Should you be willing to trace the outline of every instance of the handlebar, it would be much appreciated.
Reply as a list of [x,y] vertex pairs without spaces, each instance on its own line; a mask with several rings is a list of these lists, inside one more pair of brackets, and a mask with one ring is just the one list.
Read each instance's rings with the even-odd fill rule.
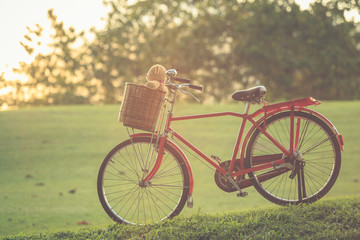
[[189,79],[181,78],[177,77],[173,77],[170,79],[183,83],[189,83],[192,81]]
[[188,87],[196,90],[202,91],[203,89],[203,87],[201,86],[190,84],[189,83]]
[[[170,69],[166,71],[166,74],[169,81],[166,85],[169,89],[176,89],[180,91],[185,94],[190,95],[198,101],[201,101],[189,92],[182,89],[182,87],[188,87],[195,90],[202,91],[203,89],[203,87],[198,85],[190,84],[191,80],[189,79],[182,78],[176,77],[177,73],[177,70],[175,69]],[[177,84],[170,82],[172,81],[176,81],[181,83],[182,84]]]
[[175,97],[176,91],[174,92],[170,90],[171,89],[179,90],[181,92],[187,95],[189,95],[193,97],[195,99],[200,102],[200,100],[191,93],[182,89],[184,87],[188,87],[197,90],[202,91],[203,89],[203,87],[201,86],[185,83],[182,84],[168,83],[165,85],[169,88],[170,92],[172,92],[174,94],[173,96],[175,100]]
[[200,91],[204,90],[203,89],[203,87],[198,85],[190,84],[191,80],[189,79],[182,78],[176,77],[170,77],[171,80],[174,80],[182,83],[184,83],[179,85],[180,87],[185,86],[186,86],[193,89]]

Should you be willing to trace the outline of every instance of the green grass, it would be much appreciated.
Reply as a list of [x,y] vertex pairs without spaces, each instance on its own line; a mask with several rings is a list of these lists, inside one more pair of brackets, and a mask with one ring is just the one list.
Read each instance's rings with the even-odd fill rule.
[[172,220],[167,220],[161,223],[144,226],[137,226],[113,224],[106,227],[94,227],[83,230],[77,230],[62,231],[54,233],[28,234],[23,234],[10,236],[3,238],[8,240],[15,239],[19,240],[60,239],[272,239],[328,239],[326,240],[337,239],[356,240],[360,238],[360,198],[344,198],[340,199],[323,201],[308,205],[285,207],[277,207],[212,214],[195,214],[190,217],[178,217]]
[[[125,130],[117,121],[119,105],[108,105],[104,106],[77,106],[35,107],[24,109],[0,112],[0,236],[5,236],[10,234],[64,231],[68,229],[75,231],[85,228],[106,226],[113,223],[104,212],[97,198],[96,185],[97,172],[104,157],[116,145],[127,138]],[[360,168],[358,140],[359,134],[357,127],[360,116],[360,102],[326,102],[314,108],[331,120],[345,139],[345,148],[339,179],[325,198],[332,199],[341,196],[359,196],[360,176],[358,172]],[[253,188],[248,188],[249,196],[245,198],[237,198],[235,193],[226,193],[217,188],[213,179],[214,171],[205,166],[190,154],[185,152],[193,166],[195,182],[194,199],[194,209],[184,209],[180,217],[191,217],[200,213],[220,214],[227,211],[237,211],[252,208],[275,206],[261,197]],[[173,124],[174,128],[208,155],[214,154],[221,157],[223,161],[230,159],[241,120],[230,117],[222,117],[205,120],[194,120]],[[179,115],[226,111],[243,112],[244,104],[215,105],[184,104],[176,105],[175,112]],[[90,225],[77,225],[81,221],[88,221]],[[75,189],[75,193],[68,192]]]

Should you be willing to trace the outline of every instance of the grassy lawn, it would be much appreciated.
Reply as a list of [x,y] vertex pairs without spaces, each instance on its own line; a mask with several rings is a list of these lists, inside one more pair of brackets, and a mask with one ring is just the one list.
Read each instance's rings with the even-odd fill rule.
[[173,219],[164,221],[160,223],[143,226],[112,224],[105,227],[100,227],[96,226],[76,230],[74,229],[52,233],[47,232],[38,234],[21,234],[4,237],[4,240],[37,240],[48,239],[61,240],[65,239],[72,240],[106,239],[110,240],[127,239],[204,239],[279,239],[283,240],[304,239],[319,239],[336,240],[340,239],[353,240],[358,240],[360,236],[360,198],[347,198],[344,197],[333,200],[325,200],[319,201],[310,205],[304,205],[285,207],[272,207],[261,209],[252,209],[244,211],[238,211],[222,213],[208,213],[194,214],[189,217],[180,216]]
[[[104,157],[115,145],[128,138],[125,130],[117,121],[119,105],[106,105],[104,106],[77,106],[35,107],[24,109],[0,112],[0,235],[46,231],[54,232],[59,230],[85,228],[89,226],[105,226],[112,223],[102,208],[97,198],[96,185],[97,172]],[[332,199],[342,196],[359,196],[360,174],[359,176],[360,163],[359,159],[360,149],[357,145],[359,134],[357,127],[360,116],[360,101],[354,102],[326,102],[314,108],[330,119],[344,137],[345,143],[342,166],[338,180],[333,188],[325,198]],[[250,208],[262,208],[275,205],[262,198],[253,188],[248,188],[249,196],[245,198],[237,198],[235,193],[226,193],[217,188],[213,179],[214,171],[203,164],[189,153],[185,152],[193,166],[195,182],[194,209],[184,209],[180,216],[190,216],[200,213],[217,213],[242,210]],[[175,129],[208,155],[217,155],[224,161],[230,159],[241,120],[230,116],[205,120],[194,120],[173,124]],[[188,104],[182,103],[175,107],[176,115],[193,114],[226,111],[242,112],[244,104],[214,105]],[[87,221],[89,225],[77,224],[82,221]]]

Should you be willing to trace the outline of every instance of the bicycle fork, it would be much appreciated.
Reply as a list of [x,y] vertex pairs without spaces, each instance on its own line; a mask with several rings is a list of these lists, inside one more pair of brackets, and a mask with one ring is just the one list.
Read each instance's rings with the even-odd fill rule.
[[155,144],[155,150],[157,153],[157,155],[155,163],[152,169],[142,181],[143,184],[147,186],[150,185],[150,181],[155,175],[159,169],[161,165],[163,158],[164,154],[165,154],[164,150],[164,146],[167,138],[166,133],[164,133],[163,136],[159,137],[159,142]]

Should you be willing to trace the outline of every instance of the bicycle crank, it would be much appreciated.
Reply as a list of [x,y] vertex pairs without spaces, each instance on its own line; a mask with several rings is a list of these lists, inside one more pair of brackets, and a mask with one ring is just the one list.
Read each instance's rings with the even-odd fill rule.
[[242,190],[239,186],[239,185],[241,181],[241,178],[238,185],[237,181],[236,183],[235,180],[231,177],[230,173],[228,173],[225,175],[226,177],[230,182],[239,192],[237,195],[237,197],[245,197],[249,194],[246,192],[242,192]]
[[[217,170],[216,171],[214,177],[215,182],[218,187],[222,190],[226,192],[234,192],[238,190],[234,185],[234,183],[239,184],[242,179],[244,179],[244,176],[239,177],[239,180],[235,181],[236,180],[231,181],[230,179],[233,179],[227,177]],[[221,164],[219,165],[226,170],[229,170],[231,160],[230,162],[230,160],[219,163]],[[238,171],[240,170],[240,166],[238,165],[236,165],[234,171]]]
[[[226,192],[233,192],[238,191],[240,192],[236,195],[239,197],[244,197],[248,195],[248,193],[246,192],[242,192],[241,187],[239,186],[243,185],[242,182],[245,178],[244,176],[240,176],[236,179],[232,178],[230,173],[224,175],[218,171],[216,171],[214,176],[215,180],[216,183],[219,188]],[[221,163],[220,162],[220,166],[224,168],[225,170],[229,170],[231,160],[229,160]],[[237,164],[234,169],[234,171],[240,171],[240,166]],[[252,185],[248,183],[245,185],[249,186]],[[251,180],[247,180],[248,182]]]

